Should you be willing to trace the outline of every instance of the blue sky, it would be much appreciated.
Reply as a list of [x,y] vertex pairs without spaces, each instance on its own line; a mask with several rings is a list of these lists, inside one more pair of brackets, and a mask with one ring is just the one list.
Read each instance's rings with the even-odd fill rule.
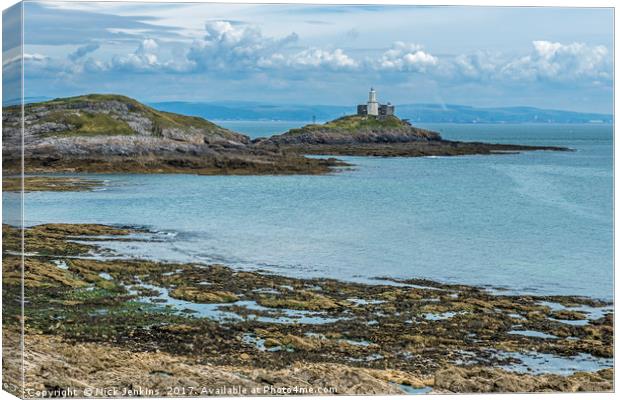
[[44,3],[30,2],[25,4],[25,96],[56,97],[98,92],[123,94],[145,101],[252,101],[276,103],[348,105],[363,101],[370,86],[377,88],[382,101],[397,103],[444,103],[480,106],[525,106],[608,113],[612,113],[613,59],[613,14],[611,9],[367,6],[121,3]]

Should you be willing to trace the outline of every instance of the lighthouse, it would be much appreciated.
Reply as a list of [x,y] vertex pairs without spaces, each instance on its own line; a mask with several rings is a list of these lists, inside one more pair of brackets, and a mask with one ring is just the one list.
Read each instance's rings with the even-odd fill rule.
[[367,105],[367,115],[372,116],[378,116],[379,114],[379,104],[378,104],[375,90],[371,87],[369,94],[369,99]]
[[383,104],[379,104],[377,100],[377,95],[375,90],[371,87],[369,94],[368,101],[366,104],[361,104],[357,105],[357,115],[367,117],[371,116],[380,119],[384,119],[390,116],[393,116],[395,112],[395,107],[391,103]]

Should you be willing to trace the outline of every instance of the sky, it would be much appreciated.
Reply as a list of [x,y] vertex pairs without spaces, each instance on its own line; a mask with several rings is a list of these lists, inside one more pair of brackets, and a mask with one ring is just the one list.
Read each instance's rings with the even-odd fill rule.
[[[523,106],[590,112],[612,113],[613,104],[613,11],[608,8],[563,8],[364,6],[222,4],[189,3],[26,2],[24,8],[24,68],[26,97],[62,97],[87,93],[119,93],[144,101],[234,102],[239,101],[284,104],[350,105],[364,102],[371,85],[377,90],[380,101],[398,104],[423,103],[458,104],[484,107]],[[3,68],[8,71],[16,61],[9,44],[5,42]]]

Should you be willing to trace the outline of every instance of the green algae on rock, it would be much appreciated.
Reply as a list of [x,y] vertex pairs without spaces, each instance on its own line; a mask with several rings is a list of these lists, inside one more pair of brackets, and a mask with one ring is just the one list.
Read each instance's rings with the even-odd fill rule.
[[198,303],[228,303],[237,301],[238,297],[234,293],[226,291],[212,291],[207,288],[183,287],[176,287],[170,292],[170,296],[174,298],[185,300]]
[[[83,257],[106,251],[89,240],[103,234],[114,240],[129,240],[144,231],[100,225],[46,224],[25,229],[28,245],[39,253],[25,255],[25,287],[29,300],[24,323],[34,342],[42,344],[42,335],[58,342],[58,348],[112,346],[131,360],[157,350],[170,368],[193,368],[210,363],[223,370],[243,370],[259,379],[297,379],[284,372],[298,367],[306,371],[321,371],[326,364],[341,393],[349,393],[355,381],[377,384],[380,393],[402,393],[395,383],[442,392],[573,390],[611,390],[612,376],[603,370],[613,359],[613,310],[575,325],[564,322],[582,316],[571,311],[609,306],[600,300],[569,296],[496,295],[480,288],[421,280],[402,280],[397,287],[390,283],[366,284],[325,279],[292,278],[263,272],[238,271],[223,265],[184,264],[119,258],[112,259]],[[525,362],[512,355],[527,354],[568,360],[588,356],[600,365],[598,372],[580,372],[568,376],[516,373],[505,369]],[[20,259],[8,246],[4,253],[5,294],[20,292]],[[91,364],[78,362],[69,376],[60,371],[45,375],[43,370],[32,369],[32,382],[58,383],[66,378],[78,379]],[[19,303],[9,302],[3,308],[7,329],[18,326]],[[4,233],[12,243],[20,231],[5,224]],[[566,305],[567,314],[549,306],[551,302]],[[472,368],[462,371],[457,368],[465,364]]]
[[12,192],[18,192],[22,190],[25,192],[50,191],[57,191],[61,192],[72,191],[91,191],[103,186],[103,182],[95,179],[88,179],[76,177],[63,177],[41,176],[28,176],[23,179],[19,177],[4,177],[2,182],[3,186],[3,191]]

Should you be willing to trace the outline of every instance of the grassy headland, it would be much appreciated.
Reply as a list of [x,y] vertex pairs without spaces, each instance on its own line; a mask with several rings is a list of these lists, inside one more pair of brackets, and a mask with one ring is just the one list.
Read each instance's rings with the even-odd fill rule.
[[[24,151],[26,172],[36,173],[47,172],[92,172],[234,174],[312,174],[328,173],[335,166],[344,164],[333,160],[319,160],[306,158],[301,155],[289,154],[254,147],[247,136],[228,130],[202,118],[159,111],[124,96],[92,94],[25,105],[24,122]],[[21,167],[21,108],[6,106],[3,110],[4,120],[3,136],[4,140],[3,157],[5,172],[18,172]]]
[[233,140],[248,141],[244,136],[230,131],[202,118],[161,111],[154,109],[126,96],[111,94],[91,94],[66,98],[60,98],[39,103],[26,104],[25,110],[26,114],[44,109],[57,110],[49,113],[42,117],[42,121],[57,124],[66,129],[55,130],[53,135],[81,136],[98,135],[131,135],[136,134],[137,130],[133,128],[117,113],[101,113],[101,111],[109,111],[114,110],[113,104],[125,106],[128,112],[138,114],[151,121],[151,134],[156,137],[162,136],[164,129],[175,129],[186,130],[190,129],[201,130],[209,134],[225,136]]

